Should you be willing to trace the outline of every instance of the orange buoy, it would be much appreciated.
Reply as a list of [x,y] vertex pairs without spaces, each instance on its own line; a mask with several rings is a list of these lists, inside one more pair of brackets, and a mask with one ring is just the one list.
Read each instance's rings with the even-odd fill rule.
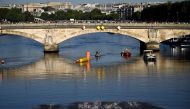
[[87,51],[86,53],[86,57],[89,61],[90,59],[90,51]]

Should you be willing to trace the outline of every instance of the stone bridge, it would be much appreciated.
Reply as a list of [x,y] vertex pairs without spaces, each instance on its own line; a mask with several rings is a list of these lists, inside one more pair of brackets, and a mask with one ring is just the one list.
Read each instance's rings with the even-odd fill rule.
[[188,35],[190,35],[190,26],[189,24],[185,25],[176,25],[178,24],[173,25],[143,24],[113,24],[12,24],[10,25],[0,25],[0,28],[1,34],[8,34],[17,35],[32,39],[37,41],[44,45],[44,51],[47,52],[56,52],[60,51],[58,45],[62,42],[68,39],[79,36],[83,34],[86,34],[100,32],[108,32],[118,34],[120,34],[132,37],[140,41],[142,48],[147,47],[144,49],[148,49],[159,50],[159,44],[162,42],[172,38],[176,38]]

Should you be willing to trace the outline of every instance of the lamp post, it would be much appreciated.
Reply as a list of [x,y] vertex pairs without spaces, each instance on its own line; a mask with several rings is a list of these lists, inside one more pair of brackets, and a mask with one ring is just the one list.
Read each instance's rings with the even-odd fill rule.
[[179,18],[178,14],[179,14],[177,10],[177,24],[179,22]]
[[0,36],[2,33],[2,29],[0,25],[0,32],[1,30]]

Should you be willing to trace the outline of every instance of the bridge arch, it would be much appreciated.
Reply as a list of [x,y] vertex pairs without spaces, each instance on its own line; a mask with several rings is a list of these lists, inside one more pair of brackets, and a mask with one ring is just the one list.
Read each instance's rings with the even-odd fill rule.
[[168,38],[167,38],[164,40],[160,41],[160,43],[162,43],[170,40],[173,39],[177,38],[178,39],[182,38],[186,38],[190,37],[190,34],[185,34],[187,35],[180,35],[182,36],[178,35],[180,36],[175,36]]
[[140,42],[144,43],[146,42],[142,39],[139,39],[136,37],[131,36],[127,34],[122,34],[114,32],[106,31],[95,31],[91,32],[85,32],[78,34],[70,34],[67,36],[65,36],[67,37],[62,40],[59,40],[58,44],[59,44],[67,40],[78,37],[78,36],[81,37],[79,36],[89,34],[98,33],[108,33],[119,34],[125,36],[127,36],[139,41]]
[[65,35],[63,31],[63,35],[64,34],[62,39],[57,40],[57,44],[61,43],[62,42],[71,38],[86,34],[94,33],[98,33],[103,32],[108,33],[119,34],[124,35],[135,38],[136,39],[145,43],[148,42],[148,38],[147,38],[144,36],[142,35],[147,33],[148,32],[144,29],[138,31],[140,31],[144,33],[142,34],[138,34],[139,32],[138,33],[134,32],[136,30],[132,29],[127,30],[129,31],[125,30],[110,29],[100,30],[102,31],[95,29],[91,29],[81,30],[82,29],[69,30],[69,29],[66,31],[70,31],[66,34]]
[[4,34],[15,35],[16,35],[24,37],[38,42],[41,44],[45,43],[44,42],[44,39],[41,37],[36,36],[35,34],[31,34],[26,32],[19,31],[9,30],[4,30],[0,33]]
[[160,41],[159,42],[161,43],[170,39],[175,38],[180,38],[184,36],[190,35],[190,31],[187,29],[176,29],[178,30],[170,29],[164,29],[166,30],[162,29],[160,30],[159,31],[159,39]]

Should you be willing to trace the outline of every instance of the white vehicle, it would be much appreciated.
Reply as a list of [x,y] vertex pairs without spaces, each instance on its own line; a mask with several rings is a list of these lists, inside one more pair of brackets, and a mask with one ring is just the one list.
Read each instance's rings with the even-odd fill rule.
[[75,20],[74,19],[70,19],[70,22],[74,22]]

